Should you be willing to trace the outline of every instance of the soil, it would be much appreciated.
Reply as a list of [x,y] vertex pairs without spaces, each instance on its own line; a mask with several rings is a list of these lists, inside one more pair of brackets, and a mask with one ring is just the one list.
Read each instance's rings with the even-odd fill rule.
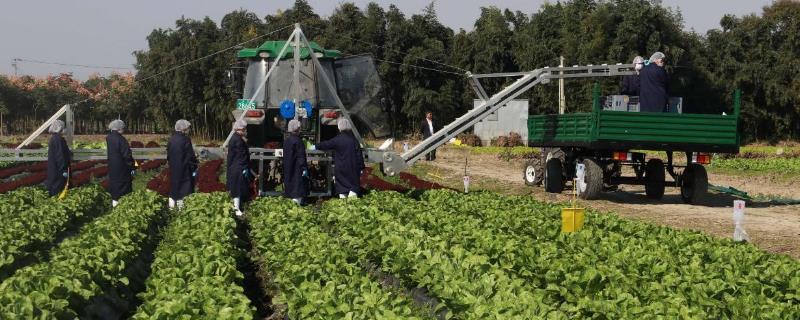
[[[602,193],[599,200],[579,201],[582,205],[600,211],[616,213],[622,217],[675,228],[697,230],[722,238],[729,238],[733,236],[732,206],[734,197],[711,192],[701,204],[691,205],[682,203],[679,188],[667,188],[663,199],[657,201],[648,199],[644,193],[644,186],[622,185],[618,191]],[[786,206],[772,206],[767,203],[747,202],[745,228],[753,244],[766,251],[800,258],[800,205]],[[527,187],[522,180],[524,160],[501,161],[496,155],[470,155],[468,173],[475,188],[483,188],[508,194],[528,194],[545,201],[568,201],[572,198],[569,190],[559,194],[545,193],[543,187]],[[732,186],[753,195],[766,195],[800,199],[800,188],[796,188],[793,180],[769,174],[745,177],[709,172],[709,183],[721,186]],[[442,184],[463,190],[462,178],[464,171],[465,155],[463,151],[444,147],[437,150],[437,161],[420,161],[421,167],[430,166],[439,176],[443,176]]]

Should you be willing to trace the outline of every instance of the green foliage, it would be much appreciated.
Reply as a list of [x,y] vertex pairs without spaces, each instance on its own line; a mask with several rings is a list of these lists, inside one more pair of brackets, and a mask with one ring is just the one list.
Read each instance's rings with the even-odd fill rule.
[[[751,245],[716,239],[696,232],[677,230],[624,220],[612,215],[588,212],[583,230],[573,234],[560,234],[560,206],[541,203],[526,196],[508,197],[486,192],[464,194],[443,190],[427,191],[418,202],[389,191],[373,193],[361,200],[328,202],[323,208],[327,218],[335,222],[343,240],[350,239],[353,249],[381,262],[384,269],[429,289],[431,293],[444,300],[457,318],[474,318],[469,312],[493,301],[463,289],[469,285],[459,282],[465,269],[477,268],[497,279],[492,290],[499,294],[506,294],[503,276],[515,279],[519,286],[515,293],[529,292],[540,305],[539,309],[527,308],[523,317],[570,318],[795,318],[799,315],[800,263],[788,257],[765,253]],[[479,299],[460,305],[458,296],[463,294]],[[473,257],[461,261],[455,269],[448,264],[459,257]],[[381,232],[382,226],[395,232]],[[426,243],[440,243],[432,249]],[[416,240],[418,236],[424,236],[425,241]],[[494,316],[485,314],[479,318],[489,318]],[[524,305],[525,298],[515,301]],[[480,279],[466,282],[478,284]],[[503,318],[513,317],[509,312]]]
[[317,214],[282,198],[263,198],[250,206],[248,219],[251,225],[251,238],[265,272],[271,275],[271,280],[278,289],[278,295],[272,299],[275,305],[288,305],[287,315],[292,319],[375,319],[388,318],[421,319],[413,310],[411,300],[407,297],[398,295],[383,289],[379,283],[370,279],[359,264],[353,261],[348,249],[335,238],[329,235],[320,227]]
[[[127,286],[132,279],[128,279],[129,269],[141,252],[143,244],[154,236],[157,231],[156,224],[164,219],[166,210],[163,199],[151,191],[138,191],[124,197],[112,212],[97,219],[82,229],[79,235],[67,239],[51,252],[49,261],[33,265],[20,270],[0,284],[0,314],[4,318],[74,318],[86,313],[86,309],[91,299],[111,290],[118,286]],[[111,303],[105,302],[109,308]]]
[[132,319],[165,319],[188,318],[230,319],[252,319],[255,311],[241,286],[243,275],[237,268],[237,259],[242,258],[243,253],[236,246],[237,237],[234,233],[236,225],[227,196],[221,192],[210,194],[193,194],[185,199],[185,207],[176,213],[163,235],[163,239],[157,247],[150,277],[146,280],[146,291],[137,295],[143,302]]
[[92,217],[106,213],[110,206],[110,199],[107,193],[98,185],[92,185],[70,191],[65,199],[61,200],[50,198],[42,201],[22,212],[4,217],[4,222],[0,226],[0,279],[6,278],[8,269],[13,266],[23,256],[38,252],[38,250],[51,244],[59,233],[67,229],[77,220]]
[[709,167],[711,168],[728,169],[741,171],[760,172],[771,172],[789,174],[800,174],[800,158],[731,158],[729,159],[714,159]]
[[333,200],[325,203],[322,210],[323,218],[338,231],[340,240],[358,257],[379,263],[384,271],[392,273],[403,281],[425,288],[453,313],[448,316],[460,319],[526,319],[539,315],[551,318],[566,318],[566,314],[553,308],[544,298],[543,293],[526,288],[523,280],[508,272],[501,266],[491,262],[488,256],[469,251],[462,246],[449,244],[447,238],[429,233],[412,225],[403,224],[397,217],[409,214],[423,214],[430,209],[420,203],[407,200],[401,194],[393,193],[386,197],[371,197],[361,200]]
[[0,194],[0,218],[3,218],[17,214],[24,214],[30,207],[38,205],[40,202],[47,201],[49,196],[45,190],[40,187],[26,187],[7,192],[9,193]]

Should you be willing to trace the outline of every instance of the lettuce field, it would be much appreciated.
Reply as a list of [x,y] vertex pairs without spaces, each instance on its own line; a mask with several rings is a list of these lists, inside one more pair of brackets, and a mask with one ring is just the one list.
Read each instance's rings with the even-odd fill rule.
[[747,244],[738,244],[694,232],[677,230],[621,219],[614,215],[588,212],[584,230],[573,234],[560,234],[560,205],[543,203],[524,196],[504,196],[487,192],[464,194],[445,189],[412,192],[374,191],[357,200],[334,199],[302,208],[283,198],[260,198],[251,203],[244,219],[235,219],[226,193],[199,193],[188,197],[183,211],[168,211],[165,199],[156,192],[141,189],[125,197],[117,208],[110,209],[108,196],[99,186],[92,184],[75,189],[62,201],[47,197],[41,189],[26,187],[0,195],[0,299],[0,319],[38,318],[43,319],[104,318],[164,319],[191,318],[224,319],[504,319],[601,319],[676,318],[699,319],[800,319],[800,262],[789,257],[767,253]]

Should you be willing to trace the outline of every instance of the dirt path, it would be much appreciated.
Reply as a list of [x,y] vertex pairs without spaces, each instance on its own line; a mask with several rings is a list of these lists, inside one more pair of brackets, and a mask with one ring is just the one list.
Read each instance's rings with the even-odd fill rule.
[[[622,186],[621,190],[602,194],[599,200],[583,202],[586,206],[603,211],[613,211],[622,216],[641,221],[683,229],[699,230],[712,235],[729,239],[733,234],[732,211],[732,203],[735,198],[722,194],[710,194],[704,202],[698,205],[688,205],[683,203],[678,188],[668,188],[662,201],[653,201],[644,196],[644,186]],[[800,258],[800,206],[771,206],[761,203],[747,203],[745,228],[754,244],[765,250]],[[545,193],[542,187],[529,187],[524,184],[522,178],[523,160],[502,161],[493,155],[470,156],[468,171],[473,180],[480,186],[480,179],[491,180],[492,190],[514,194],[529,194],[539,199],[551,201],[567,201],[570,197],[567,192],[557,195]],[[731,186],[754,195],[767,194],[800,199],[800,189],[788,181],[781,182],[773,177],[743,177],[715,174],[709,174],[709,180],[712,184]],[[437,152],[437,160],[433,162],[425,162],[443,171],[438,174],[447,176],[446,183],[461,188],[459,182],[464,170],[464,152],[445,148]]]

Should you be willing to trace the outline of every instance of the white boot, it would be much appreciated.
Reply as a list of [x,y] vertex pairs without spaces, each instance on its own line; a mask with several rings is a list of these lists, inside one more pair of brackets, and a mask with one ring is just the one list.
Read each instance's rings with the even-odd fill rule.
[[168,204],[170,209],[174,209],[174,208],[176,204],[175,200],[173,198],[169,198],[168,201],[169,201]]
[[117,206],[119,202],[115,200],[112,200],[112,208]]
[[295,198],[293,199],[292,200],[298,205],[302,205],[302,198]]
[[358,194],[352,191],[349,191],[348,196],[346,197],[351,198],[357,198]]
[[233,204],[235,211],[236,216],[240,217],[243,216],[244,213],[240,210],[240,198],[234,198],[233,200]]
[[182,200],[178,200],[176,201],[176,205],[178,209],[178,210],[182,210],[184,203],[184,201]]

